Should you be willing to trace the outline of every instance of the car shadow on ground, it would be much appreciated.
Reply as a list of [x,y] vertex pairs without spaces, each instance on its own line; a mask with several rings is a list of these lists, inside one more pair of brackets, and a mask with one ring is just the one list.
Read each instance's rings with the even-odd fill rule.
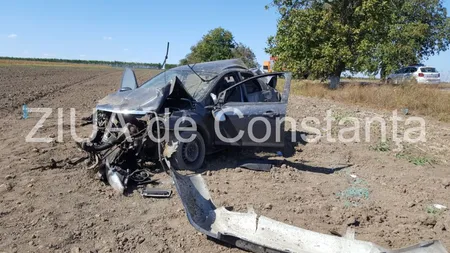
[[331,168],[320,167],[316,166],[312,166],[301,163],[294,163],[284,159],[283,163],[298,170],[303,171],[309,172],[330,175],[328,174],[333,174],[347,168],[351,167],[353,165],[342,165],[337,167]]
[[297,170],[323,174],[332,174],[351,166],[352,165],[346,165],[330,168],[306,165],[303,160],[291,159],[297,154],[303,152],[302,148],[308,143],[304,140],[309,134],[304,132],[296,131],[293,133],[290,131],[285,131],[285,143],[284,147],[278,148],[248,147],[231,147],[206,157],[205,162],[201,169],[192,173],[204,173],[208,171],[218,171],[224,169],[242,168],[242,165],[247,163],[258,164],[262,164],[262,167],[267,167],[266,164],[270,164],[277,167],[284,165],[297,169]]

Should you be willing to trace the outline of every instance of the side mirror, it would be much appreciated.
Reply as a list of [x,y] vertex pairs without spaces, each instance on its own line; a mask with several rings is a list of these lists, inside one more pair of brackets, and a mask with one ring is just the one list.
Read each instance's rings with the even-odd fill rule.
[[225,91],[220,92],[217,99],[218,102],[216,103],[221,104],[225,103],[225,98],[227,91],[228,90],[223,90]]
[[122,77],[121,86],[119,90],[119,92],[131,90],[135,89],[138,87],[137,80],[135,74],[135,73],[132,69],[128,68],[126,68],[123,73]]
[[220,110],[213,110],[212,112],[213,118],[216,120],[214,121],[222,122],[226,121],[226,118],[224,113]]
[[210,95],[213,101],[213,102],[215,106],[218,102],[218,98],[217,97],[214,93],[210,93]]

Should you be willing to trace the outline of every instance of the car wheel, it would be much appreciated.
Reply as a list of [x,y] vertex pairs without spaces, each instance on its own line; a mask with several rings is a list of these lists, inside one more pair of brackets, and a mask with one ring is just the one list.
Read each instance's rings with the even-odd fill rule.
[[392,79],[388,78],[386,82],[388,84],[392,84]]
[[172,143],[178,142],[177,148],[175,153],[169,159],[172,167],[177,170],[185,170],[196,171],[200,169],[203,164],[205,156],[205,145],[204,140],[200,133],[196,132],[181,132],[180,135],[183,139],[190,139],[192,135],[195,135],[194,139],[189,142],[185,142],[176,139],[175,134],[171,134],[171,139]]

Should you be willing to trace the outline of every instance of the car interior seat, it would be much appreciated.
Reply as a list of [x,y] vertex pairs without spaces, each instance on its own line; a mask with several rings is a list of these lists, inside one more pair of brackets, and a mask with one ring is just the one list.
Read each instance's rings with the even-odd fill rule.
[[264,98],[261,90],[254,88],[257,87],[254,83],[249,83],[245,85],[242,85],[242,87],[245,99],[244,101],[247,102],[263,102],[264,100]]

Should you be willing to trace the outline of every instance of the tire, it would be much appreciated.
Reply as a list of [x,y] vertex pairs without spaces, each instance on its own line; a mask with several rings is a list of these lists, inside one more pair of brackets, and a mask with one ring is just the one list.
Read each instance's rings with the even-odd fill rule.
[[204,162],[206,151],[204,140],[201,134],[197,132],[181,132],[180,136],[185,139],[189,139],[193,135],[195,134],[195,138],[190,142],[183,142],[176,139],[175,134],[171,133],[171,139],[172,143],[179,142],[175,153],[171,156],[169,160],[173,168],[177,170],[186,170],[195,171],[199,170],[202,166]]
[[392,85],[392,79],[388,78],[390,79],[387,79],[386,84],[390,85],[391,83]]

